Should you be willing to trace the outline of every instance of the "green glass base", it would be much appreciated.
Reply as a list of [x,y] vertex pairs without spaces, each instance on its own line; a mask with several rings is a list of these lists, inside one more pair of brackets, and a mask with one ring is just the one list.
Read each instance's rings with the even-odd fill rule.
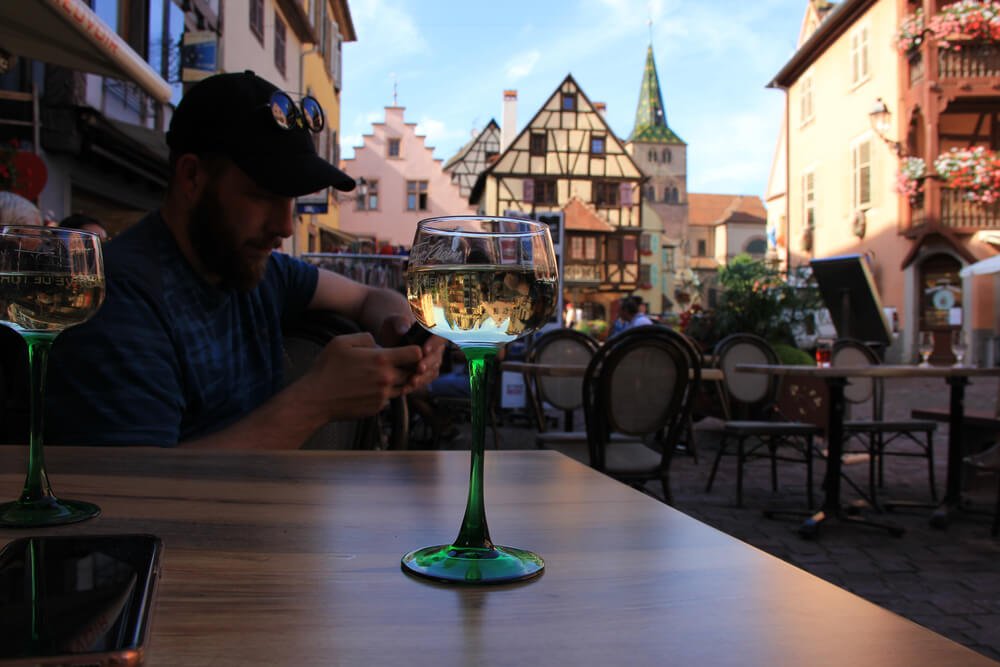
[[37,527],[67,524],[81,521],[98,516],[101,511],[98,506],[88,502],[71,500],[63,500],[49,496],[35,501],[15,501],[0,505],[0,526],[11,527]]
[[543,558],[531,552],[506,546],[496,546],[492,548],[462,548],[451,545],[440,545],[423,548],[406,554],[400,562],[404,572],[444,583],[477,584],[495,584],[516,582],[530,579],[542,573],[544,566]]

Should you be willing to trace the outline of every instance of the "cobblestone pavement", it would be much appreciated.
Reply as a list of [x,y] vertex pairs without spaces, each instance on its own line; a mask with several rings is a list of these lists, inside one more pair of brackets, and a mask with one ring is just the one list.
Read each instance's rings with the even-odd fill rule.
[[[706,493],[704,488],[718,443],[712,419],[698,423],[696,437],[698,458],[677,455],[671,469],[676,508],[714,527],[986,655],[1000,661],[1000,538],[990,537],[991,513],[997,494],[997,478],[985,475],[971,478],[967,489],[976,506],[988,512],[984,514],[960,514],[946,530],[932,529],[927,522],[930,509],[901,509],[883,514],[868,512],[871,517],[893,522],[906,530],[902,537],[893,537],[885,532],[837,523],[823,527],[818,540],[806,541],[796,534],[797,519],[764,519],[762,509],[777,504],[806,510],[804,465],[779,464],[779,492],[771,494],[767,461],[750,462],[745,474],[744,507],[735,507],[735,457],[724,457],[712,493]],[[886,418],[907,418],[911,408],[947,408],[948,387],[941,379],[893,380],[888,387]],[[894,458],[887,461],[885,495],[899,499],[930,502],[926,460]],[[994,411],[997,398],[997,380],[974,380],[966,390],[966,410]],[[503,448],[534,448],[534,427],[510,420],[501,430]],[[943,492],[947,446],[947,424],[941,424],[935,435],[935,456],[938,492]],[[845,467],[848,475],[864,489],[867,484],[867,463]],[[468,427],[446,447],[460,449],[468,447]],[[814,472],[817,497],[824,467],[821,462]],[[860,497],[846,484],[842,485],[845,501]],[[650,495],[659,495],[659,484],[649,484]]]

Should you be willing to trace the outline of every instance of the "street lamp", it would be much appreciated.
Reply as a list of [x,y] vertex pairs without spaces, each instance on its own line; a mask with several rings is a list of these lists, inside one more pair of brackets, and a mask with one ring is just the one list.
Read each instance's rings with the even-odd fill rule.
[[876,134],[895,152],[898,157],[903,157],[905,154],[905,150],[902,144],[891,139],[886,136],[890,128],[890,117],[891,113],[882,98],[877,98],[869,113],[871,125]]

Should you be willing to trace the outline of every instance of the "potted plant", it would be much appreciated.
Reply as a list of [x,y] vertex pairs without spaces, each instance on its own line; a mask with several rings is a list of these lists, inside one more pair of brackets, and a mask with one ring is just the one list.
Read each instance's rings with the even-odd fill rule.
[[991,204],[1000,200],[1000,154],[983,146],[976,146],[969,148],[954,148],[938,157],[934,163],[935,171],[948,188],[964,190],[966,200],[981,204]]
[[926,178],[926,165],[924,160],[919,157],[911,156],[902,159],[899,172],[897,177],[896,190],[907,197],[911,203],[917,202],[922,192],[924,179]]
[[1000,3],[996,0],[963,0],[944,7],[927,21],[927,30],[939,43],[940,48],[948,50],[960,50],[962,42],[972,41],[977,42],[1000,42]]

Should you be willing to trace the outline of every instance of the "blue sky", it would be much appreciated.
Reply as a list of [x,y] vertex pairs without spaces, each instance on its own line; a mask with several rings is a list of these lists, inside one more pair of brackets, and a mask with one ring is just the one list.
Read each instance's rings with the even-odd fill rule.
[[512,87],[518,91],[518,130],[522,129],[567,74],[571,73],[591,100],[607,102],[607,119],[613,131],[623,139],[631,133],[652,21],[652,41],[670,127],[688,143],[688,187],[692,192],[764,194],[784,100],[784,92],[764,88],[793,53],[807,0],[502,0],[350,0],[350,6],[359,41],[344,44],[344,81],[341,123],[343,157],[349,157],[373,123],[384,119],[384,107],[392,104],[393,82],[397,85],[399,105],[406,107],[406,121],[416,122],[438,158],[447,159],[492,118],[502,122],[502,90]]

